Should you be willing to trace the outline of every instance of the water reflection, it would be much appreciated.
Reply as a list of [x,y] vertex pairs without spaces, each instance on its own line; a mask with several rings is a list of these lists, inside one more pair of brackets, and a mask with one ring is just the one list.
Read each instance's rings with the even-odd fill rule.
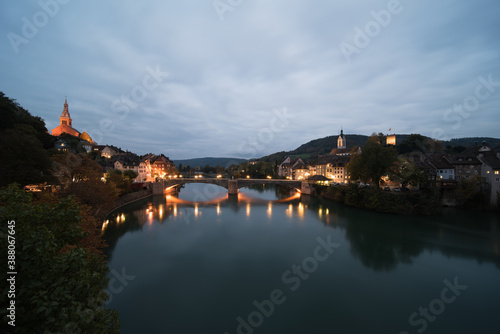
[[229,213],[240,214],[248,221],[254,221],[266,216],[268,222],[283,220],[294,222],[303,228],[320,221],[325,226],[343,231],[349,245],[351,254],[366,267],[376,271],[392,271],[400,264],[410,264],[425,251],[438,251],[449,257],[456,256],[476,259],[478,263],[493,262],[500,269],[500,234],[497,228],[499,220],[498,215],[479,212],[465,213],[454,211],[431,217],[405,216],[396,216],[349,208],[335,203],[314,198],[296,193],[272,200],[253,197],[251,193],[242,192],[235,196],[224,195],[202,202],[196,202],[172,196],[155,196],[127,207],[122,211],[112,214],[103,224],[103,233],[108,245],[107,253],[110,258],[118,241],[124,234],[142,229],[144,225],[151,226],[169,221],[185,224],[222,217]]

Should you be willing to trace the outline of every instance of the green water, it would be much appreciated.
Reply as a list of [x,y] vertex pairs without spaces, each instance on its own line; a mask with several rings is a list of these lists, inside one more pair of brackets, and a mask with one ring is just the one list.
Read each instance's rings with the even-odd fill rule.
[[[181,190],[178,198],[159,196],[133,204],[111,215],[103,233],[110,246],[108,252],[111,282],[107,289],[111,296],[108,306],[119,310],[122,333],[413,333],[499,333],[500,285],[500,219],[497,214],[449,209],[436,216],[427,217],[387,215],[345,207],[332,202],[306,196],[289,198],[290,192],[262,186],[255,189],[242,189],[239,196],[226,197],[225,189],[211,185],[191,184]],[[192,199],[207,201],[193,204]]]

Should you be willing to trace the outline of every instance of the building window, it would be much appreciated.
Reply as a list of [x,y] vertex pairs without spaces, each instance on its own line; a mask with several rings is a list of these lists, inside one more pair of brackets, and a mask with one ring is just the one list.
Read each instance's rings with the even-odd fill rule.
[[495,175],[499,175],[500,173],[500,171],[495,171],[495,173],[494,171]]

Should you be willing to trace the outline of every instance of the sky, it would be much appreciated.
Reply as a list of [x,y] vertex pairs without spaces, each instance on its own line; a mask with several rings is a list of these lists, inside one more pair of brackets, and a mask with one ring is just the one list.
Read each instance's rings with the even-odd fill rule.
[[500,138],[500,2],[496,0],[458,1],[405,0],[339,1],[273,0],[154,0],[134,1],[126,0],[88,1],[68,0],[12,1],[0,0],[0,90],[35,115],[43,118],[49,131],[58,125],[66,96],[74,128],[88,133],[97,143],[114,145],[139,154],[162,153],[174,160],[209,156],[250,158],[293,149],[311,140],[338,134],[342,128],[346,134],[399,133],[418,133],[437,139],[483,136]]

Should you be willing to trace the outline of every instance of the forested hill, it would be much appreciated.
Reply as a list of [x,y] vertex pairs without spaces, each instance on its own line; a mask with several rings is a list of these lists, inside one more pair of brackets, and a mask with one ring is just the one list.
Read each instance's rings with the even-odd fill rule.
[[[294,150],[290,151],[282,151],[263,157],[257,160],[270,161],[276,161],[281,162],[287,156],[294,158],[300,157],[306,160],[310,160],[320,155],[328,154],[332,149],[337,148],[337,143],[338,135],[335,135],[313,140],[300,146]],[[456,138],[449,141],[445,141],[441,142],[441,146],[444,150],[448,147],[455,147],[462,146],[466,148],[476,145],[481,145],[484,141],[493,147],[500,145],[500,139],[488,137],[472,137],[468,138]],[[364,146],[369,136],[352,134],[347,134],[346,136],[347,148],[352,148],[356,146]],[[406,134],[396,134],[397,140],[397,145],[399,145],[409,138],[412,135]],[[423,140],[427,139],[432,140],[430,137],[420,136]]]
[[183,166],[189,166],[193,168],[198,167],[203,167],[207,166],[214,167],[220,166],[225,167],[229,166],[233,164],[238,164],[242,162],[247,161],[246,159],[232,158],[222,158],[207,157],[203,158],[199,158],[180,160],[173,160],[174,164],[178,167],[180,163]]
[[[275,153],[261,158],[258,160],[281,161],[287,156],[300,157],[307,160],[318,156],[328,154],[332,149],[337,148],[337,143],[338,135],[334,135],[318,139],[316,139],[302,145],[296,149],[288,152],[284,151]],[[362,135],[350,135],[346,135],[347,148],[351,148],[355,146],[364,146],[369,136]]]
[[470,147],[476,145],[480,145],[484,142],[493,147],[499,146],[500,144],[500,139],[488,137],[469,137],[465,138],[454,138],[449,141],[445,142],[444,141],[444,145],[459,146]]

